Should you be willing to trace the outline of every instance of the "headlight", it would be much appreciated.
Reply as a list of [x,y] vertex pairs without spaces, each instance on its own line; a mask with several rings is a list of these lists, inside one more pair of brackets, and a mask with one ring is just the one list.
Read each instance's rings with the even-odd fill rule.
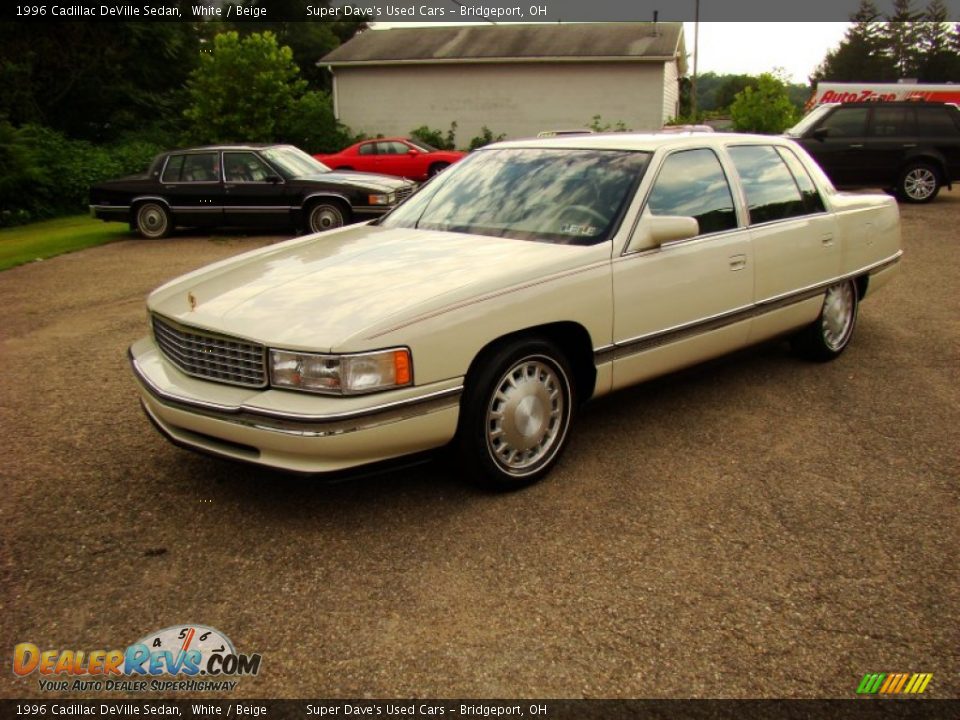
[[389,193],[387,194],[372,194],[368,195],[368,205],[389,205],[395,202],[395,193]]
[[271,384],[276,387],[331,394],[359,394],[408,385],[412,384],[412,365],[410,351],[405,347],[368,353],[344,355],[315,354],[277,350],[270,350],[270,370]]

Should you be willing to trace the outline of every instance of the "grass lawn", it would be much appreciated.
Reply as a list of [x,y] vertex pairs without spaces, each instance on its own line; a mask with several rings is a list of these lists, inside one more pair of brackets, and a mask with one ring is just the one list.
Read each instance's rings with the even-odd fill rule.
[[77,215],[0,230],[0,270],[33,261],[39,258],[48,258],[61,254],[130,237],[130,232],[126,224],[113,222],[108,223],[91,218],[87,215]]

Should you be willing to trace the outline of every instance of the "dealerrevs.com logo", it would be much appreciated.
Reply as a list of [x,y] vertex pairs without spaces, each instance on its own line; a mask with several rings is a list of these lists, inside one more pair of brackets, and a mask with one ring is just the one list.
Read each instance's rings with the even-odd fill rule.
[[131,692],[160,691],[233,691],[240,682],[234,678],[241,676],[256,676],[260,670],[261,654],[238,654],[227,636],[213,628],[195,624],[183,624],[169,627],[149,634],[124,649],[103,650],[41,649],[33,643],[20,643],[14,647],[13,672],[22,678],[38,672],[40,691],[108,691]]

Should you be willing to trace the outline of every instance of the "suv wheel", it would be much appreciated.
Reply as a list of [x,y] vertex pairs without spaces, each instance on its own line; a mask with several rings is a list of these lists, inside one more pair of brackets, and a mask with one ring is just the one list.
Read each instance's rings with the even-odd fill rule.
[[900,176],[897,187],[897,194],[903,201],[911,203],[924,203],[932,201],[938,194],[940,187],[939,173],[935,167],[926,163],[912,163],[904,168]]

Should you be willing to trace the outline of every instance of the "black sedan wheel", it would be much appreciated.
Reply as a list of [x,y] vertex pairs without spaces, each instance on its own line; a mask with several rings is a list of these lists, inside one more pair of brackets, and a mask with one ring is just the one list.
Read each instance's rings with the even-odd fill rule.
[[317,233],[343,226],[346,222],[346,213],[342,207],[337,203],[324,201],[312,205],[308,214],[308,228],[311,233]]
[[159,239],[167,236],[173,228],[169,212],[161,203],[147,202],[138,206],[136,211],[135,222],[136,227],[141,236],[150,239]]
[[816,361],[829,361],[839,356],[848,345],[855,327],[858,310],[858,293],[854,280],[847,280],[827,288],[820,315],[817,320],[794,337],[793,342],[795,349],[803,356]]
[[906,167],[901,174],[897,188],[897,194],[903,201],[911,203],[926,203],[932,201],[937,195],[941,185],[937,169],[931,165],[924,163],[915,163]]
[[561,351],[550,342],[525,340],[505,345],[478,361],[475,377],[469,378],[465,394],[458,437],[461,450],[468,462],[475,481],[485,487],[498,490],[514,490],[529,485],[548,473],[565,447],[575,408],[575,394],[570,367]]

